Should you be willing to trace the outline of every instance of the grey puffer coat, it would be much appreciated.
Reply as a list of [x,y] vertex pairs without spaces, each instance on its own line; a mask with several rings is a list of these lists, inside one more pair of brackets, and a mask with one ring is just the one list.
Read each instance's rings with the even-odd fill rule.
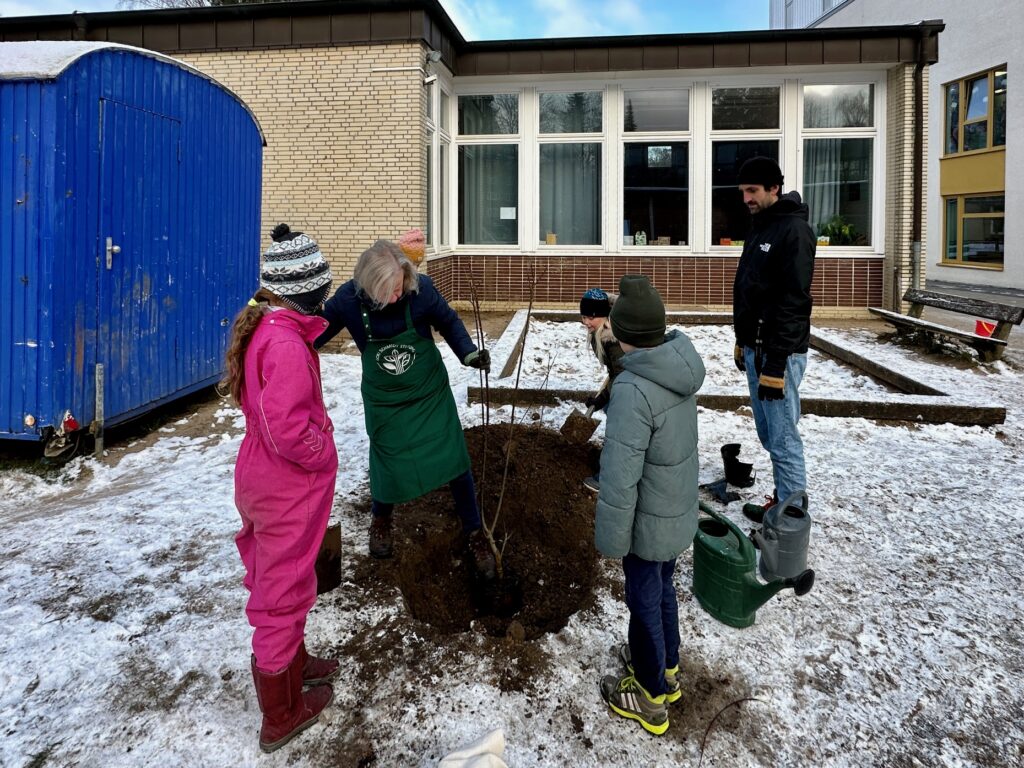
[[600,474],[600,490],[596,511],[596,547],[604,556],[619,558],[631,553],[648,561],[668,562],[689,547],[696,530],[698,514],[698,433],[695,395],[705,379],[705,367],[687,335],[673,329],[659,347],[637,349],[622,356],[624,371],[614,381],[608,414]]

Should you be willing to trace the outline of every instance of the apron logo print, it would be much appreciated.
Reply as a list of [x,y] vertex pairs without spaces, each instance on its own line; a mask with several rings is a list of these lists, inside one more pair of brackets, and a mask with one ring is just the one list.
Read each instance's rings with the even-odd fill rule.
[[412,367],[416,358],[415,350],[412,346],[401,344],[385,345],[376,355],[376,362],[381,369],[392,375],[402,375]]

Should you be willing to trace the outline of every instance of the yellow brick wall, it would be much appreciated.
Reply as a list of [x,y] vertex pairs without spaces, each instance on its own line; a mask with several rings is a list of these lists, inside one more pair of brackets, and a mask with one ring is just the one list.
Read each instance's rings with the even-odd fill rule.
[[178,57],[233,90],[253,110],[265,134],[262,207],[262,247],[269,245],[269,230],[282,221],[315,237],[332,266],[336,286],[351,276],[356,257],[377,238],[393,239],[410,226],[423,226],[426,214],[424,138],[424,90],[420,71],[375,71],[389,68],[421,66],[424,53],[419,43],[400,43],[335,47],[184,54]]

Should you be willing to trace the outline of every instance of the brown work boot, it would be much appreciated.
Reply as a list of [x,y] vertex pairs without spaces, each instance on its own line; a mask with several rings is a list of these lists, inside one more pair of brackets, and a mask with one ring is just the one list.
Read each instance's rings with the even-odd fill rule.
[[468,536],[467,549],[479,574],[487,580],[493,580],[496,576],[496,563],[493,551],[482,529],[473,530]]
[[392,515],[374,516],[369,531],[369,552],[372,557],[379,559],[391,558],[393,551],[392,522]]

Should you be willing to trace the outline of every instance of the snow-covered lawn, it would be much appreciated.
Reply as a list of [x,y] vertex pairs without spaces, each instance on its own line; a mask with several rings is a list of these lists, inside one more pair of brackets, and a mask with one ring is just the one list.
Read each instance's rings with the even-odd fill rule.
[[[594,608],[578,613],[562,631],[535,642],[551,661],[548,673],[523,692],[503,691],[495,683],[500,658],[470,637],[453,638],[454,660],[421,674],[423,660],[445,658],[444,643],[387,631],[405,611],[400,593],[363,593],[350,581],[357,568],[367,568],[365,520],[353,507],[366,499],[366,440],[358,385],[359,359],[345,354],[324,356],[325,391],[341,459],[335,515],[343,529],[344,584],[317,604],[307,630],[310,649],[337,649],[359,635],[408,651],[369,688],[349,669],[336,686],[333,720],[315,727],[273,756],[261,756],[256,745],[259,715],[251,682],[240,563],[232,539],[239,521],[232,500],[232,468],[242,425],[237,409],[212,403],[137,446],[114,446],[105,462],[78,458],[52,479],[13,469],[0,472],[0,708],[2,766],[349,766],[366,756],[348,750],[356,738],[372,746],[373,766],[434,766],[442,755],[496,727],[504,729],[509,766],[696,766],[704,742],[704,765],[945,765],[1019,765],[1024,759],[1024,578],[1020,554],[1024,522],[1021,461],[1024,444],[1024,363],[1014,351],[993,365],[964,367],[878,342],[874,330],[831,331],[867,356],[943,389],[1007,406],[1007,423],[989,428],[875,423],[862,420],[808,417],[802,420],[814,521],[810,562],[818,574],[814,591],[801,599],[786,591],[759,609],[755,626],[739,631],[715,622],[690,596],[691,556],[680,558],[683,699],[671,709],[672,726],[660,739],[607,712],[596,686],[601,675],[617,670],[611,648],[626,636],[619,564],[606,561]],[[544,379],[552,389],[598,386],[602,374],[585,348],[580,325],[535,324],[526,344],[527,379]],[[771,492],[769,460],[757,443],[750,414],[700,410],[702,482],[722,476],[719,446],[738,441],[760,476],[750,498]],[[708,326],[688,329],[707,363],[710,385],[743,387],[732,365],[730,329]],[[886,389],[820,355],[812,355],[804,390],[834,395]],[[441,345],[466,427],[480,422],[480,406],[466,406],[466,387],[477,379]],[[542,420],[557,430],[575,403],[542,409]],[[745,529],[738,502],[726,510]]]

